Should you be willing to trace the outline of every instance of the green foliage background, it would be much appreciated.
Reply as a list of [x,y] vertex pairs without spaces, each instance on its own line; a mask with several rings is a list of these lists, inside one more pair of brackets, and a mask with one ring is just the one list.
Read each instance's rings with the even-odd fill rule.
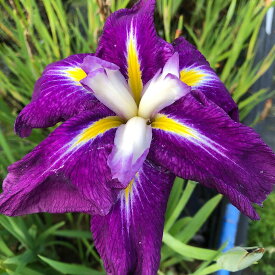
[[266,201],[263,208],[258,207],[257,210],[261,217],[261,219],[259,222],[251,221],[249,232],[249,241],[248,245],[252,246],[256,244],[260,246],[265,248],[266,251],[265,256],[259,264],[252,267],[256,271],[261,271],[265,273],[263,274],[269,275],[273,275],[275,272],[275,265],[274,267],[275,259],[275,215],[274,211],[275,199],[275,193],[272,193]]
[[[52,129],[36,129],[28,139],[21,139],[13,133],[13,123],[19,111],[30,101],[34,84],[46,65],[75,53],[94,52],[104,23],[105,15],[97,5],[103,1],[89,0],[0,0],[0,164],[0,179],[4,178],[7,172],[6,167],[23,156],[42,140]],[[265,87],[254,93],[249,92],[251,87],[268,69],[274,60],[275,54],[274,46],[266,58],[256,65],[254,60],[259,29],[270,4],[266,1],[250,0],[157,0],[156,26],[159,34],[170,42],[181,33],[198,47],[217,71],[239,106],[241,120],[245,118],[258,103],[270,97],[274,92]],[[0,215],[0,274],[38,275],[43,274],[102,274],[102,263],[93,246],[89,230],[89,217],[82,214],[51,215],[47,214],[11,218]],[[197,275],[210,274],[219,269],[214,261],[221,252],[189,246],[188,243],[208,218],[221,200],[221,196],[217,195],[205,204],[194,216],[181,218],[180,215],[196,186],[193,182],[186,183],[177,178],[170,198],[167,211],[162,253],[162,259],[159,274],[178,274],[193,274]],[[111,12],[126,7],[130,0],[111,0],[110,5]],[[259,222],[258,227],[252,229],[253,240],[258,243],[257,235],[260,227]]]

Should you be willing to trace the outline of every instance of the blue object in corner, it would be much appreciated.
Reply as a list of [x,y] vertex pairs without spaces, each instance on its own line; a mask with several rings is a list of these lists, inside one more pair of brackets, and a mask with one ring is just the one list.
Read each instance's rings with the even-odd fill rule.
[[[220,247],[223,243],[227,242],[227,246],[225,247],[223,251],[226,251],[234,247],[236,237],[237,233],[238,225],[240,214],[239,210],[231,204],[227,204],[224,216],[223,218],[221,231],[219,241],[219,243]],[[225,270],[221,270],[216,273],[218,275],[229,275],[230,273],[229,271]]]

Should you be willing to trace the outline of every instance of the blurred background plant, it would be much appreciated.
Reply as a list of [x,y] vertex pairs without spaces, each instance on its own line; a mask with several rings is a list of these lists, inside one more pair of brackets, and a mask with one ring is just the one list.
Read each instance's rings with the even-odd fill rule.
[[275,199],[275,193],[272,193],[268,199],[264,204],[264,208],[257,207],[257,210],[261,217],[261,219],[259,222],[251,221],[249,231],[249,241],[248,245],[258,244],[266,249],[266,255],[258,265],[253,266],[254,271],[261,271],[267,275],[273,275],[275,271],[274,262],[275,264],[275,221],[274,217],[275,217],[274,211]]
[[[52,129],[35,130],[28,139],[20,139],[13,133],[13,123],[19,111],[30,101],[34,84],[46,65],[75,53],[94,52],[106,17],[111,12],[125,7],[134,1],[127,0],[0,0],[0,175],[1,182],[7,172],[6,167],[26,154],[48,134]],[[217,71],[240,108],[240,117],[243,121],[257,104],[271,97],[275,92],[264,86],[257,92],[251,92],[252,85],[270,68],[275,56],[275,45],[263,60],[255,64],[255,55],[259,30],[265,15],[273,1],[226,0],[157,0],[156,26],[159,34],[170,42],[180,35],[184,35],[189,41],[195,44]],[[46,214],[12,218],[0,216],[0,274],[38,275],[43,274],[102,274],[102,263],[93,246],[89,230],[89,217],[82,214],[51,215]],[[211,215],[223,197],[219,195],[214,196],[193,215],[186,213],[182,214],[197,184],[177,179],[174,185],[168,205],[163,243],[162,258],[159,274],[192,274],[196,275],[211,274],[220,268],[213,262],[221,252],[222,247],[218,251],[192,246],[188,244]],[[268,216],[272,211],[268,205],[262,221],[251,226],[252,245],[267,245],[274,249],[267,236],[259,239],[257,234],[272,224]],[[266,259],[266,264],[272,263]],[[270,200],[275,200],[273,195]]]

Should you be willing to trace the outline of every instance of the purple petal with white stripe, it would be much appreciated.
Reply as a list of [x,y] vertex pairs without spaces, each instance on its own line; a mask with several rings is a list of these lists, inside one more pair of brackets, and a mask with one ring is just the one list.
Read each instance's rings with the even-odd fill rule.
[[96,56],[118,65],[125,77],[129,76],[129,65],[127,59],[131,51],[129,47],[133,46],[133,49],[137,55],[142,75],[142,79],[144,84],[151,79],[160,68],[162,68],[166,61],[171,55],[173,52],[173,47],[158,36],[155,29],[153,17],[155,5],[155,0],[141,0],[130,9],[122,9],[110,15],[105,24],[103,33],[100,39],[98,48],[96,52]]
[[253,219],[259,218],[252,206],[253,203],[261,204],[266,197],[272,190],[275,179],[275,156],[271,149],[262,141],[258,134],[252,129],[232,120],[225,112],[210,100],[206,98],[202,92],[192,92],[163,110],[161,112],[152,124],[153,136],[150,152],[148,157],[182,178],[195,180],[209,187],[217,189],[221,193],[227,196],[233,204],[249,217]]
[[7,215],[19,215],[37,212],[46,212],[59,213],[71,211],[80,211],[92,214],[96,213],[101,215],[107,213],[117,198],[119,183],[113,180],[111,174],[110,170],[107,165],[107,158],[113,147],[113,142],[116,129],[120,124],[119,119],[112,112],[100,109],[94,112],[87,111],[67,121],[60,126],[47,138],[31,152],[21,160],[13,164],[8,168],[9,172],[3,186],[4,191],[0,196],[0,212]]
[[198,90],[204,92],[205,95],[220,107],[226,111],[231,117],[233,119],[237,121],[239,120],[238,115],[238,108],[236,104],[233,100],[226,88],[209,64],[203,55],[197,50],[195,46],[190,43],[182,37],[180,37],[173,42],[175,51],[179,52],[180,68],[181,80],[187,84],[187,85],[191,86],[193,90]]
[[67,57],[63,60],[52,63],[46,67],[40,79],[36,82],[32,100],[20,113],[15,122],[15,130],[18,135],[22,137],[28,136],[33,128],[44,128],[54,126],[57,122],[64,121],[77,114],[87,110],[92,110],[98,102],[96,98],[79,83],[88,74],[80,67],[85,57],[92,56],[92,54],[78,54]]
[[160,259],[160,251],[161,247],[165,212],[168,199],[174,176],[164,169],[146,160],[143,166],[129,185],[127,189],[121,191],[118,202],[114,206],[108,215],[104,216],[95,215],[92,219],[91,224],[91,229],[93,236],[95,245],[104,262],[104,264],[107,274],[118,275],[137,274],[156,275],[158,270]]

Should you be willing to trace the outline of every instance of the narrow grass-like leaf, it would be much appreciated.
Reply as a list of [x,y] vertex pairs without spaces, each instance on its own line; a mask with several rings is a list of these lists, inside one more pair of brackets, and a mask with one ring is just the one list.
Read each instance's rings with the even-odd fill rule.
[[197,275],[204,275],[213,274],[218,271],[222,269],[215,263],[216,264],[213,264],[200,271],[197,273],[192,273],[192,275],[196,274]]
[[9,146],[8,142],[6,140],[4,135],[3,134],[2,130],[0,128],[0,145],[2,148],[7,158],[11,163],[15,161],[15,159]]
[[177,176],[173,184],[173,185],[169,198],[167,206],[166,215],[166,217],[170,217],[171,215],[178,203],[178,201],[183,191],[184,181],[184,180],[178,177]]
[[207,201],[195,215],[182,231],[181,231],[179,235],[177,235],[182,242],[187,243],[197,232],[205,222],[217,206],[221,200],[223,196],[219,194]]
[[176,252],[185,257],[190,258],[201,260],[209,260],[213,258],[218,253],[214,250],[207,249],[195,247],[188,245],[185,244],[181,242],[166,232],[164,232],[163,237],[163,242],[169,247]]
[[98,271],[84,266],[82,265],[73,264],[65,263],[59,261],[53,260],[43,256],[39,255],[39,257],[42,261],[46,263],[56,270],[63,274],[74,275],[103,275],[104,273]]
[[171,215],[168,219],[165,225],[164,229],[165,231],[169,231],[169,230],[175,222],[179,216],[182,212],[190,197],[191,196],[196,185],[196,183],[189,180],[184,191],[179,201],[178,200],[178,204],[175,208]]
[[64,226],[65,222],[63,221],[61,222],[60,222],[50,227],[42,233],[41,233],[37,239],[38,242],[43,242],[49,235],[53,235],[60,227]]
[[5,256],[10,257],[14,256],[14,254],[7,245],[1,237],[0,238],[0,248],[1,254],[2,252]]

